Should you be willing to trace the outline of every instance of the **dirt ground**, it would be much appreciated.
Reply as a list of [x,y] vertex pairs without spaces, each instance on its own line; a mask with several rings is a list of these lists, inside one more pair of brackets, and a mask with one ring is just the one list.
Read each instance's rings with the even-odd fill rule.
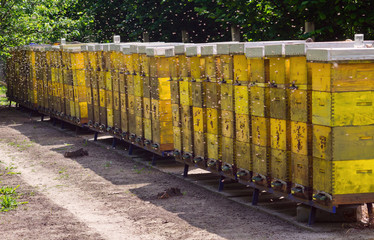
[[[0,229],[1,239],[185,239],[344,239],[374,239],[374,230],[343,229],[336,232],[318,233],[298,228],[273,216],[245,207],[230,200],[187,182],[172,175],[164,173],[146,166],[140,166],[130,158],[125,158],[105,147],[101,147],[91,141],[87,142],[81,137],[68,134],[49,123],[37,121],[37,117],[30,119],[26,113],[15,108],[0,107],[0,186],[21,186],[16,190],[21,193],[19,201],[28,203],[20,206],[15,210],[0,213]],[[170,187],[178,187],[184,195],[158,200],[157,194]],[[89,156],[74,158],[64,158],[64,152],[82,147],[88,150]]]

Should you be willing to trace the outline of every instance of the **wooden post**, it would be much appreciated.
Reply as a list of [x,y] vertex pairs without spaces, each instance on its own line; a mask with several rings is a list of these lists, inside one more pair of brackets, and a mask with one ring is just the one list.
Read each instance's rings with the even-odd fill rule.
[[149,33],[147,32],[143,32],[143,42],[149,42],[150,41],[149,37]]
[[[315,31],[315,27],[314,22],[309,22],[305,21],[305,33],[307,33]],[[312,37],[313,41],[315,41],[315,37],[314,36]]]
[[182,42],[184,43],[188,43],[189,41],[189,35],[187,31],[186,30],[182,30]]
[[236,26],[232,25],[231,28],[231,33],[232,41],[238,41],[239,43],[240,39],[240,30],[238,26]]

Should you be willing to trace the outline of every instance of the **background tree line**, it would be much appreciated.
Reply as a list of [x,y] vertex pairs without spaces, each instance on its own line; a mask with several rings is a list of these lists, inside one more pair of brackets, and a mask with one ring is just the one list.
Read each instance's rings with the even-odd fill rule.
[[[0,57],[6,56],[9,47],[33,43],[51,43],[65,37],[67,41],[96,42],[102,42],[111,41],[113,35],[120,35],[123,41],[140,41],[145,31],[148,35],[150,41],[182,41],[182,30],[188,32],[188,42],[197,42],[231,41],[231,27],[238,29],[242,41],[278,40],[285,39],[304,39],[310,37],[315,37],[316,41],[339,40],[353,37],[355,33],[364,33],[366,39],[374,39],[374,2],[370,0],[285,0],[279,1],[267,0],[130,0],[0,0]],[[314,31],[305,34],[305,21],[314,23]]]

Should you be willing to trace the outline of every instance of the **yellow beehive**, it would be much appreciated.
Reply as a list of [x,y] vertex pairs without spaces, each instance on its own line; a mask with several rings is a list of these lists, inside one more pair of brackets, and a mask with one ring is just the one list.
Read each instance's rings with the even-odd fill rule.
[[247,45],[245,51],[250,71],[249,70],[250,83],[249,88],[250,94],[249,99],[250,103],[251,123],[251,158],[252,164],[249,170],[252,171],[252,181],[256,184],[268,186],[271,171],[270,158],[270,124],[269,113],[270,111],[269,104],[270,106],[269,89],[266,85],[268,65],[264,65],[269,61],[265,61],[264,56],[264,46],[257,46]]
[[372,104],[374,87],[371,83],[374,77],[372,69],[374,54],[373,49],[357,48],[336,48],[322,49],[309,49],[306,54],[311,66],[312,85],[313,129],[313,200],[320,204],[329,206],[342,204],[357,203],[357,199],[366,201],[374,196],[373,175],[372,176],[374,154],[373,147],[373,116],[374,108]]
[[[193,156],[189,156],[189,159],[185,159],[188,161],[193,161],[203,166],[205,165],[205,160],[207,156],[207,129],[206,121],[205,92],[206,82],[204,82],[205,59],[201,57],[201,45],[190,45],[186,47],[186,53],[188,66],[190,74],[192,98],[192,109],[193,129],[188,129],[184,128],[183,131],[189,131],[188,134],[193,131]],[[181,94],[181,98],[185,98],[189,96],[189,84],[184,81],[180,86],[183,91]],[[182,114],[184,117],[188,118],[188,113],[192,113],[188,110]],[[188,99],[184,103],[186,107],[190,103]],[[181,121],[188,122],[187,118]]]
[[172,110],[170,86],[170,80],[171,74],[170,63],[173,54],[166,55],[166,49],[174,49],[171,47],[151,47],[146,49],[147,56],[149,56],[150,69],[151,101],[152,142],[151,147],[155,150],[160,152],[173,150],[173,133]]
[[217,46],[212,44],[208,45],[201,45],[201,58],[204,59],[205,64],[204,73],[205,71],[205,76],[202,83],[202,95],[205,96],[201,99],[205,108],[206,124],[206,144],[207,146],[206,151],[207,163],[208,167],[212,170],[217,170],[218,164],[217,164],[222,158],[222,153],[221,116],[220,97],[221,87],[218,83],[221,77],[219,70],[219,58],[217,55]]
[[72,76],[72,85],[73,90],[72,95],[70,101],[73,100],[74,110],[70,110],[75,113],[72,120],[79,124],[84,124],[88,122],[87,97],[86,83],[84,66],[84,56],[81,50],[81,45],[77,44],[71,45],[63,45],[63,50],[69,55],[68,60],[69,58],[70,62],[68,62],[69,67],[69,71]]
[[99,105],[99,123],[97,124],[99,129],[101,130],[105,130],[107,125],[107,116],[106,103],[107,99],[106,90],[106,84],[105,80],[106,78],[106,74],[104,66],[105,66],[105,61],[103,61],[104,57],[103,56],[103,45],[101,44],[97,44],[95,45],[95,49],[97,56],[97,73],[96,71],[98,93]]
[[[249,88],[250,72],[250,66],[245,55],[245,44],[241,43],[234,43],[229,45],[230,56],[232,54],[233,70],[233,101],[235,116],[235,151],[234,155],[237,168],[245,170],[245,177],[249,177],[248,172],[252,170],[251,141],[251,126],[250,103],[250,92]],[[238,177],[244,177],[239,171]]]
[[[84,65],[85,79],[85,83],[87,98],[87,110],[88,126],[93,127],[95,121],[94,120],[94,112],[93,95],[92,91],[93,87],[92,88],[93,82],[93,74],[94,72],[90,62],[91,58],[90,59],[89,45],[82,45],[81,48],[82,53],[84,57]],[[93,50],[95,45],[91,45],[91,49]]]

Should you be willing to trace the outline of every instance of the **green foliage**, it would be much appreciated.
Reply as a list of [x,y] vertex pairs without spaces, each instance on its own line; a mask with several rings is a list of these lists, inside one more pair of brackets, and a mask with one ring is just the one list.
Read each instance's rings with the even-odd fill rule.
[[[374,33],[374,2],[369,0],[286,0],[282,1],[262,0],[126,0],[99,0],[95,1],[87,0],[0,0],[0,57],[4,57],[10,47],[32,43],[52,43],[65,36],[67,41],[98,42],[105,42],[112,41],[112,36],[116,34],[121,35],[122,41],[140,41],[144,32],[148,33],[151,41],[181,41],[181,31],[186,30],[189,34],[189,42],[202,42],[225,41],[231,40],[230,28],[234,26],[240,29],[242,40],[250,41],[290,39],[304,39],[310,37],[315,37],[317,41],[336,40],[342,40],[353,37],[355,33],[364,33],[366,39],[373,39]],[[305,33],[304,27],[305,21],[314,22],[316,31]]]
[[26,204],[28,202],[17,202],[18,196],[18,192],[17,194],[16,190],[19,186],[18,184],[18,186],[14,188],[6,186],[4,186],[1,188],[0,189],[0,212],[4,212],[17,208],[18,205],[22,204]]
[[18,46],[33,43],[52,43],[64,36],[68,40],[80,40],[87,33],[85,29],[91,20],[84,12],[75,12],[75,7],[79,0],[2,0],[0,3],[0,58],[6,57],[10,47]]

